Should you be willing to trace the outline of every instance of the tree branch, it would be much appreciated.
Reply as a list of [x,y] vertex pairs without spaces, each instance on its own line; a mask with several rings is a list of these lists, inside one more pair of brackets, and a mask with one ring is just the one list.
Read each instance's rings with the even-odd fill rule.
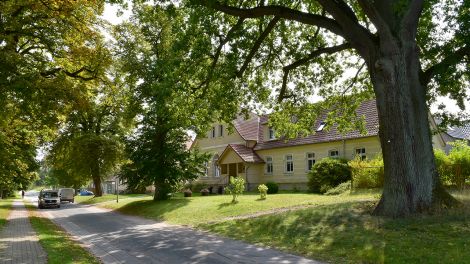
[[260,47],[262,43],[273,29],[277,22],[278,22],[280,18],[278,17],[274,17],[269,23],[265,29],[260,35],[253,46],[252,47],[242,66],[238,72],[236,74],[237,77],[240,78],[242,77],[244,72],[248,66],[254,56]]
[[278,99],[279,103],[280,102],[285,98],[285,94],[287,85],[287,81],[288,75],[290,71],[299,67],[307,64],[313,59],[321,55],[326,54],[332,54],[344,50],[348,49],[352,47],[350,43],[343,43],[343,44],[335,46],[320,48],[314,51],[307,56],[296,61],[291,64],[284,67],[283,68],[284,75],[283,76],[283,80],[281,88]]
[[423,0],[412,0],[409,5],[409,6],[408,10],[403,19],[402,22],[403,25],[402,28],[407,29],[411,29],[411,31],[402,32],[403,36],[407,38],[408,39],[415,39],[417,31],[419,19],[421,15],[421,13],[423,9]]
[[242,25],[245,19],[246,18],[239,18],[237,22],[227,33],[226,37],[222,40],[221,41],[217,49],[212,62],[209,70],[208,77],[197,87],[193,88],[193,91],[199,90],[202,86],[204,86],[203,97],[205,93],[205,92],[211,81],[213,74],[214,70],[216,66],[222,50],[223,46],[232,39],[232,37],[235,31],[239,29]]
[[439,62],[430,67],[426,70],[420,72],[420,81],[423,86],[427,86],[433,77],[439,73],[445,70],[449,67],[457,64],[463,60],[466,56],[470,58],[470,45],[465,45],[467,46],[462,47],[456,51],[450,54]]
[[252,8],[240,8],[229,6],[213,0],[207,0],[203,1],[198,1],[199,4],[222,12],[233,16],[245,18],[257,18],[265,16],[276,16],[283,19],[295,21],[305,24],[317,26],[324,28],[338,35],[343,36],[343,30],[335,20],[319,15],[307,13],[282,6],[272,5],[264,6],[260,6]]

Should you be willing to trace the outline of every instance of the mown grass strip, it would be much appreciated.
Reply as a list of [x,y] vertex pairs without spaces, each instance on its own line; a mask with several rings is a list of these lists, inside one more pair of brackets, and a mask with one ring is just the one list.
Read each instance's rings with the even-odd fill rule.
[[27,203],[27,209],[28,207],[30,221],[39,238],[40,243],[48,255],[48,264],[63,264],[67,263],[80,264],[91,264],[95,263],[98,264],[102,262],[94,256],[79,244],[79,242],[74,241],[65,231],[50,220],[41,216],[36,210],[38,210],[32,205]]
[[[465,207],[441,212],[431,215],[424,215],[412,217],[405,219],[392,219],[370,216],[375,204],[372,202],[359,202],[355,201],[321,206],[296,211],[241,220],[227,221],[215,224],[203,224],[198,227],[228,237],[275,248],[289,252],[332,263],[467,263],[470,259],[470,206],[465,199],[460,199],[465,203]],[[465,196],[470,198],[470,193]]]
[[12,199],[0,199],[0,231],[7,222],[7,218],[9,215],[11,210],[12,204]]

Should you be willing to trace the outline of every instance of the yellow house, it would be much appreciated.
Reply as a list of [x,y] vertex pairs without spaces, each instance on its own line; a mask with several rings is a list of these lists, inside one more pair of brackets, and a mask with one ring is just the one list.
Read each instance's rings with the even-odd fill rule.
[[[236,130],[229,134],[226,124],[214,123],[206,135],[197,135],[192,147],[198,147],[201,151],[211,153],[212,158],[206,165],[205,175],[198,180],[210,186],[216,187],[226,185],[230,176],[242,177],[246,180],[247,188],[252,191],[260,184],[272,181],[279,184],[280,189],[306,189],[307,175],[314,163],[326,157],[338,157],[352,160],[357,154],[363,158],[373,157],[381,153],[381,149],[378,134],[378,115],[375,100],[371,100],[363,103],[357,110],[358,116],[365,116],[367,134],[362,134],[358,131],[352,131],[342,135],[333,126],[329,131],[325,130],[323,120],[317,120],[315,127],[316,132],[306,137],[300,137],[288,140],[278,138],[274,130],[268,126],[268,117],[251,114],[248,119],[238,118],[232,122]],[[434,146],[441,149],[445,148],[445,143],[440,135],[434,135],[433,140]],[[430,122],[431,126],[435,126],[435,122]]]

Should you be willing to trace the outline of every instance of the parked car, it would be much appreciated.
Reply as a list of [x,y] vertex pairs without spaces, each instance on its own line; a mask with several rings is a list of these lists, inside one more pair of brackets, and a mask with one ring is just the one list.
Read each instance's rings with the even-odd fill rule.
[[41,190],[38,197],[38,208],[41,209],[48,207],[55,207],[60,208],[60,202],[59,191],[57,190]]
[[80,190],[80,196],[89,196],[94,195],[94,193],[88,190],[84,189]]
[[61,202],[66,201],[73,203],[74,203],[75,190],[72,188],[62,188],[60,189],[59,190],[59,197]]

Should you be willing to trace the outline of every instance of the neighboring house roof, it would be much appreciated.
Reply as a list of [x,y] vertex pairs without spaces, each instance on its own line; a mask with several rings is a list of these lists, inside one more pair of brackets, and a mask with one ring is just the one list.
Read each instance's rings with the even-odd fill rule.
[[230,149],[234,151],[244,162],[251,163],[264,163],[264,161],[255,153],[253,149],[249,148],[244,145],[238,144],[229,144],[220,156],[219,160],[223,159],[222,158]]
[[[361,104],[356,111],[359,117],[364,116],[365,122],[366,134],[362,134],[357,130],[351,131],[344,134],[340,133],[335,126],[331,127],[329,131],[323,130],[315,133],[315,134],[304,137],[300,137],[289,140],[282,139],[272,140],[264,140],[263,136],[263,132],[260,128],[259,133],[261,137],[254,149],[255,150],[267,149],[292,146],[325,142],[347,139],[377,136],[379,128],[378,114],[375,100],[370,100]],[[320,119],[315,122],[315,127],[318,127],[323,120]],[[262,120],[262,122],[266,122],[268,120]]]
[[449,127],[446,132],[447,132],[447,134],[454,138],[470,140],[470,123],[468,123],[464,125],[459,127]]

